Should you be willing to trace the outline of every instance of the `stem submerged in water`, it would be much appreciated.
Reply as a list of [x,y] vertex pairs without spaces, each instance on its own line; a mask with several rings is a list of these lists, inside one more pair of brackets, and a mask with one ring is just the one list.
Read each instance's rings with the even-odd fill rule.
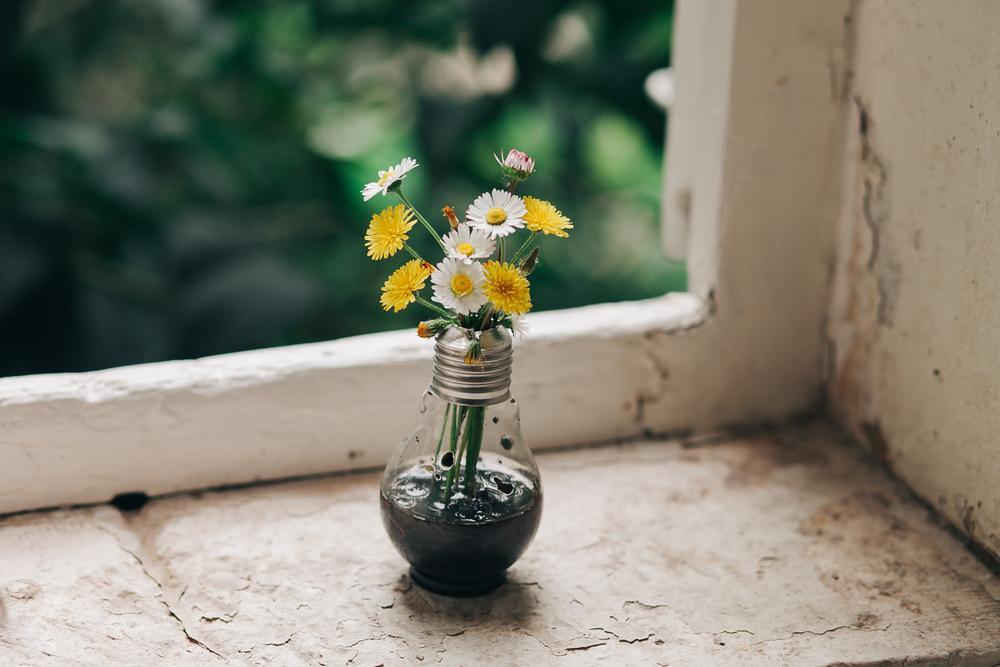
[[450,500],[452,488],[460,467],[461,459],[465,444],[465,439],[462,440],[462,450],[459,450],[459,438],[462,431],[463,422],[467,417],[467,412],[470,408],[452,404],[452,417],[449,450],[455,454],[452,467],[448,472],[444,490],[444,503],[447,504]]
[[[464,489],[466,496],[471,496],[475,493],[476,476],[484,429],[485,407],[476,407],[452,405],[452,417],[449,450],[455,453],[453,466],[448,472],[444,488],[444,503],[447,504],[451,498],[456,479],[464,475]],[[464,457],[464,471],[460,471]]]
[[447,428],[449,417],[453,407],[452,404],[448,403],[445,408],[443,419],[443,421],[440,432],[434,457],[434,465],[438,463],[439,457],[443,442],[444,434]]
[[485,407],[468,407],[468,419],[465,442],[466,442],[465,489],[466,495],[471,496],[475,490],[475,477],[482,441],[484,427]]

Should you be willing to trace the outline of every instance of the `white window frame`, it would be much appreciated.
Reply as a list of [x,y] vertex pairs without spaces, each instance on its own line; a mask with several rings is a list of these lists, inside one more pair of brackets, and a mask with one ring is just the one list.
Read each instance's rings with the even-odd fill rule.
[[[668,253],[688,260],[690,292],[641,301],[538,313],[529,317],[532,333],[516,354],[514,390],[522,407],[526,435],[535,449],[608,441],[651,434],[702,432],[733,424],[782,419],[818,405],[823,393],[824,329],[839,184],[844,105],[835,83],[843,64],[843,20],[850,2],[818,0],[790,3],[773,0],[681,0],[675,22],[674,69],[677,95],[671,110],[664,203],[664,241]],[[328,342],[83,373],[12,377],[0,381],[0,512],[105,501],[120,493],[138,491],[155,494],[382,465],[412,422],[416,403],[429,378],[431,345],[407,331],[375,334]]]

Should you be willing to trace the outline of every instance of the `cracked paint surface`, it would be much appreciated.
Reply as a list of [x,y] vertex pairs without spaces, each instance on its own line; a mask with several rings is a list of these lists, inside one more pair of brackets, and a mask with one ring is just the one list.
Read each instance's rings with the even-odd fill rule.
[[504,587],[482,599],[456,600],[435,596],[413,585],[384,534],[378,517],[377,474],[364,474],[154,500],[137,512],[123,513],[108,507],[11,517],[0,525],[0,549],[6,555],[0,581],[5,617],[0,634],[0,657],[15,664],[226,664],[338,665],[483,664],[826,664],[839,662],[955,660],[963,664],[991,664],[1000,659],[1000,583],[917,505],[905,498],[850,445],[823,424],[801,428],[693,441],[645,442],[540,455],[547,503],[539,535]]

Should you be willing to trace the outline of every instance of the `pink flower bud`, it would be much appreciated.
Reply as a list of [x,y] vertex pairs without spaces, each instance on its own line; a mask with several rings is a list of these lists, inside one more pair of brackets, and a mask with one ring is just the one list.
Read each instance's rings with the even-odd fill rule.
[[497,160],[501,165],[515,172],[521,177],[525,177],[533,173],[535,167],[535,163],[533,159],[525,153],[512,148],[502,160],[497,156]]

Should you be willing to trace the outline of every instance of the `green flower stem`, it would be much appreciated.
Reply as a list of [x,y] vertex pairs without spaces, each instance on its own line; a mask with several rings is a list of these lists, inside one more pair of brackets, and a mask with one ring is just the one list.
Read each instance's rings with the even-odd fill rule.
[[[460,422],[462,410],[461,406],[453,405],[450,436],[449,443],[449,452],[456,453],[460,427]],[[446,506],[450,498],[451,488],[453,484],[459,463],[457,456],[453,456],[453,461],[452,468],[448,471],[445,486],[443,490],[443,501]]]
[[469,407],[466,431],[466,460],[464,481],[466,494],[471,497],[474,490],[476,480],[475,475],[482,443],[485,415],[485,407]]
[[460,441],[457,456],[456,456],[454,469],[456,473],[458,473],[462,459],[465,454],[468,443],[467,444],[468,433],[470,425],[469,420],[469,412],[472,408],[463,407],[463,418],[465,422],[463,432]]
[[410,255],[416,259],[421,262],[426,262],[418,253],[407,244],[404,243],[404,248]]
[[436,312],[451,321],[455,320],[454,314],[441,308],[436,305],[417,295],[414,295],[416,302]]
[[[469,408],[455,405],[453,410],[450,446],[450,451],[455,452],[458,444],[464,421],[468,415]],[[449,471],[444,492],[444,503],[447,504],[450,499],[451,491],[457,475],[460,465],[461,459],[465,444],[465,440],[463,437],[462,442],[462,448],[454,458],[453,467]]]
[[444,435],[447,427],[451,410],[453,406],[449,402],[446,406],[444,413],[443,421],[440,432],[434,457],[434,465],[437,466],[438,458],[440,454],[443,442]]
[[493,316],[494,312],[492,305],[487,304],[485,311],[480,311],[480,321],[477,328],[481,331],[486,331],[488,327],[487,326]]
[[487,303],[474,313],[471,313],[462,320],[463,327],[473,330],[482,330],[482,323],[487,312],[492,308],[491,304]]
[[447,248],[444,244],[439,234],[435,231],[433,227],[414,206],[405,195],[400,188],[394,190],[407,207],[414,213],[417,218],[430,233],[444,253],[447,255]]
[[515,264],[521,257],[535,238],[538,232],[532,232],[526,241],[522,245],[511,259],[509,263]]

